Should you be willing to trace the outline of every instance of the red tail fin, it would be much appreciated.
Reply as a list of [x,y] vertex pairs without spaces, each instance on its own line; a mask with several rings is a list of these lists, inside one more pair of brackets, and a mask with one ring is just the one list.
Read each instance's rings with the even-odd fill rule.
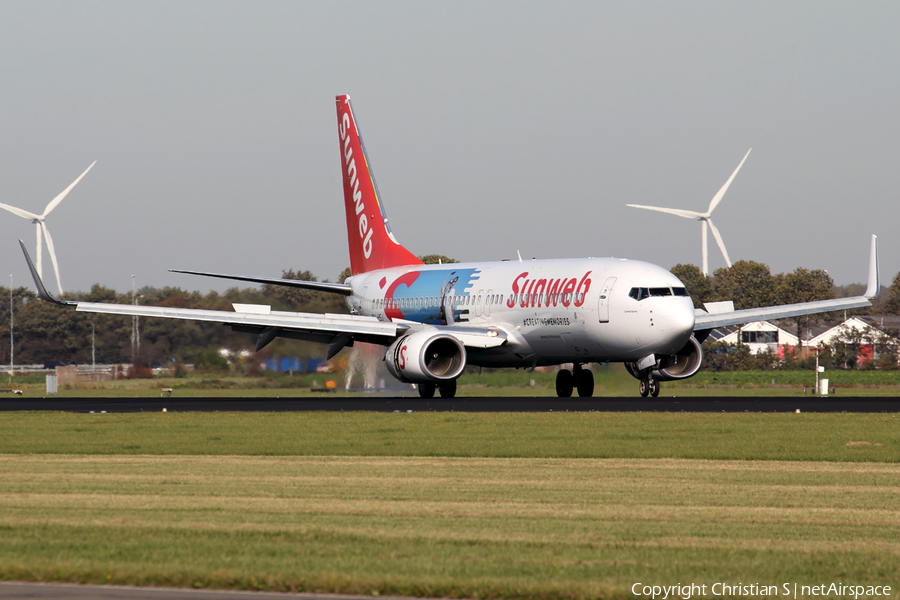
[[377,269],[407,265],[422,264],[420,260],[398,243],[391,233],[384,206],[380,199],[377,187],[357,124],[354,117],[349,96],[343,95],[336,98],[348,235],[352,275]]

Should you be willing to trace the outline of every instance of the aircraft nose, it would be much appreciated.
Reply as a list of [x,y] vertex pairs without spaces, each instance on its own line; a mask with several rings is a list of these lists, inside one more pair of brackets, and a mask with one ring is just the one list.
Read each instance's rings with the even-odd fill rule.
[[658,322],[660,329],[660,342],[664,345],[673,347],[673,352],[677,351],[685,344],[692,333],[695,321],[695,315],[693,305],[689,299],[685,299],[685,302],[679,302],[679,306],[672,306],[671,310],[667,311],[665,315],[653,320]]
[[662,318],[661,329],[664,331],[673,331],[681,333],[688,331],[692,331],[695,323],[695,313],[692,302],[688,299],[684,300],[672,305]]

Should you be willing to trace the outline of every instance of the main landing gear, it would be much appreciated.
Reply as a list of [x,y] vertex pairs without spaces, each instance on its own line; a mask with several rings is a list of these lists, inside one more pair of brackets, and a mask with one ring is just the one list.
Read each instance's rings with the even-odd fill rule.
[[427,399],[434,398],[435,392],[439,390],[440,396],[443,398],[451,398],[455,397],[457,389],[457,380],[451,380],[440,384],[430,383],[423,383],[417,384],[418,392],[421,398]]
[[640,393],[642,397],[652,396],[653,398],[658,397],[660,390],[660,382],[654,379],[650,378],[648,379],[640,379]]
[[556,391],[558,397],[570,397],[576,388],[579,397],[591,397],[594,389],[594,379],[591,370],[583,369],[581,364],[575,363],[572,371],[565,369],[558,370],[556,381]]

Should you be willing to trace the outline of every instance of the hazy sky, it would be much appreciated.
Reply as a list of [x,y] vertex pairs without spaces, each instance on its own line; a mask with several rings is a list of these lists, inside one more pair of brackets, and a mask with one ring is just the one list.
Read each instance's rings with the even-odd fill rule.
[[[865,280],[869,234],[879,234],[882,283],[900,271],[897,179],[900,145],[900,6],[897,2],[257,2],[0,2],[0,169],[3,185],[0,201],[38,213],[94,160],[99,162],[46,221],[58,253],[65,290],[87,290],[95,281],[125,292],[136,274],[137,284],[223,290],[230,284],[166,272],[169,267],[278,277],[284,268],[307,269],[332,281],[348,263],[334,96],[351,95],[395,236],[415,254],[441,253],[465,260],[541,257],[618,256],[652,261],[668,268],[679,262],[700,264],[700,223],[624,207],[629,202],[703,211],[750,147],[753,151],[713,216],[733,260],[760,260],[779,273],[801,267],[826,269],[839,285]],[[0,274],[31,285],[16,239],[35,251],[34,225],[3,211],[0,215]],[[710,269],[725,265],[710,236]],[[44,275],[52,291],[52,267],[45,257]]]

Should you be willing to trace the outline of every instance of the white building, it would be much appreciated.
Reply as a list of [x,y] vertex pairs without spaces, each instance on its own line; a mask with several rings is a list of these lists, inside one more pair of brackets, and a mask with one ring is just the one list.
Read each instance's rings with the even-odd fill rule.
[[764,352],[773,353],[783,360],[785,353],[785,349],[789,350],[797,346],[798,338],[792,334],[767,321],[758,321],[736,328],[722,336],[717,340],[731,344],[737,344],[739,340],[741,344],[746,345],[750,353],[754,355]]
[[853,330],[861,333],[872,327],[870,324],[857,317],[852,317],[839,324],[809,339],[806,345],[813,348],[821,348],[827,345],[831,345],[844,333]]

